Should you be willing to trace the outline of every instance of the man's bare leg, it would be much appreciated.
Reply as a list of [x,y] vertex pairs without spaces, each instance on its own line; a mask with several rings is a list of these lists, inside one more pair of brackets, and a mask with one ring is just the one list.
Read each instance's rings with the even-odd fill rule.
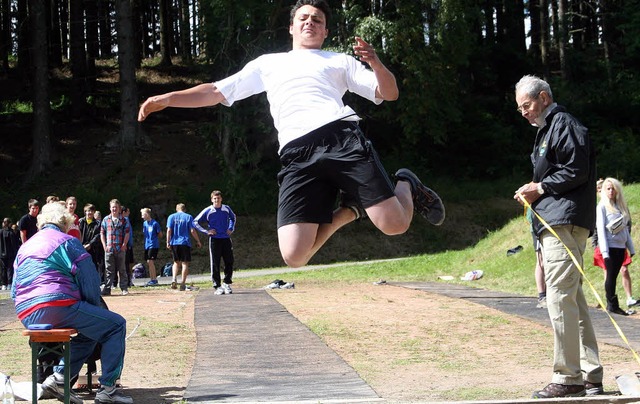
[[186,285],[187,278],[189,271],[189,262],[182,262],[182,280],[181,285]]
[[[334,233],[345,225],[355,220],[355,214],[351,209],[342,207],[334,210],[332,223],[323,224],[305,223],[296,223],[283,226],[278,229],[279,246],[283,259],[288,266],[295,268],[305,266],[309,261]],[[371,207],[366,210],[367,214],[375,226],[387,235],[395,235],[407,232],[413,216],[413,204],[410,184],[405,181],[399,181],[395,190],[396,198],[390,198]]]

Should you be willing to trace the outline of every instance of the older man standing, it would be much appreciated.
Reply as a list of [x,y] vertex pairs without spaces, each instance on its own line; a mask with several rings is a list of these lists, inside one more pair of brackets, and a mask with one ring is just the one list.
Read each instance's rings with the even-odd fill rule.
[[547,292],[547,304],[554,334],[554,360],[552,381],[544,389],[533,393],[533,398],[577,397],[602,393],[603,368],[600,363],[597,342],[582,287],[582,275],[568,253],[567,248],[581,266],[587,238],[593,231],[595,224],[596,190],[596,175],[595,154],[587,129],[563,107],[555,104],[549,84],[540,78],[526,75],[516,84],[515,95],[519,113],[538,129],[531,158],[533,165],[533,180],[518,189],[514,198],[520,202],[523,197],[558,236],[553,235],[536,216],[533,221],[533,228],[542,244]]

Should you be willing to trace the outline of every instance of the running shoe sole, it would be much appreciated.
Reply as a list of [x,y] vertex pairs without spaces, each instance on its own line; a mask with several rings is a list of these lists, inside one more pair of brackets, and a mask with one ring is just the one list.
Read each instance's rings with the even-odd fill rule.
[[441,225],[445,219],[445,207],[437,193],[424,185],[413,172],[405,168],[401,168],[395,173],[395,177],[401,181],[407,181],[411,187],[414,206],[414,210],[426,219],[430,223],[436,226]]

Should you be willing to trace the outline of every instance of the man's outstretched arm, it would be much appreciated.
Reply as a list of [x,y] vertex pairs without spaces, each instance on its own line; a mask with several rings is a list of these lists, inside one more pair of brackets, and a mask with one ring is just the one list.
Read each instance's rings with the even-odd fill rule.
[[355,55],[363,62],[368,63],[375,74],[378,82],[378,87],[376,90],[376,97],[388,101],[393,101],[397,100],[399,93],[395,77],[391,72],[380,60],[374,48],[360,37],[355,37],[356,43],[353,47]]
[[189,108],[197,108],[217,105],[225,100],[224,96],[219,91],[213,83],[204,83],[188,89],[172,92],[150,97],[141,105],[138,115],[138,121],[143,121],[152,113],[163,110],[168,107]]

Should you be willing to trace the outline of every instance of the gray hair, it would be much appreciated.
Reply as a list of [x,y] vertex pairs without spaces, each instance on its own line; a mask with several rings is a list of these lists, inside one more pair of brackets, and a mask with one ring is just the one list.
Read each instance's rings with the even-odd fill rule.
[[515,91],[516,95],[523,93],[527,94],[530,98],[536,98],[541,91],[546,92],[553,101],[553,95],[550,87],[548,83],[544,80],[536,76],[532,75],[524,75],[515,86]]
[[45,224],[52,224],[60,228],[64,232],[66,233],[70,225],[74,223],[76,217],[69,213],[66,207],[66,203],[62,201],[58,201],[46,204],[42,208],[37,218],[37,226],[40,230]]

